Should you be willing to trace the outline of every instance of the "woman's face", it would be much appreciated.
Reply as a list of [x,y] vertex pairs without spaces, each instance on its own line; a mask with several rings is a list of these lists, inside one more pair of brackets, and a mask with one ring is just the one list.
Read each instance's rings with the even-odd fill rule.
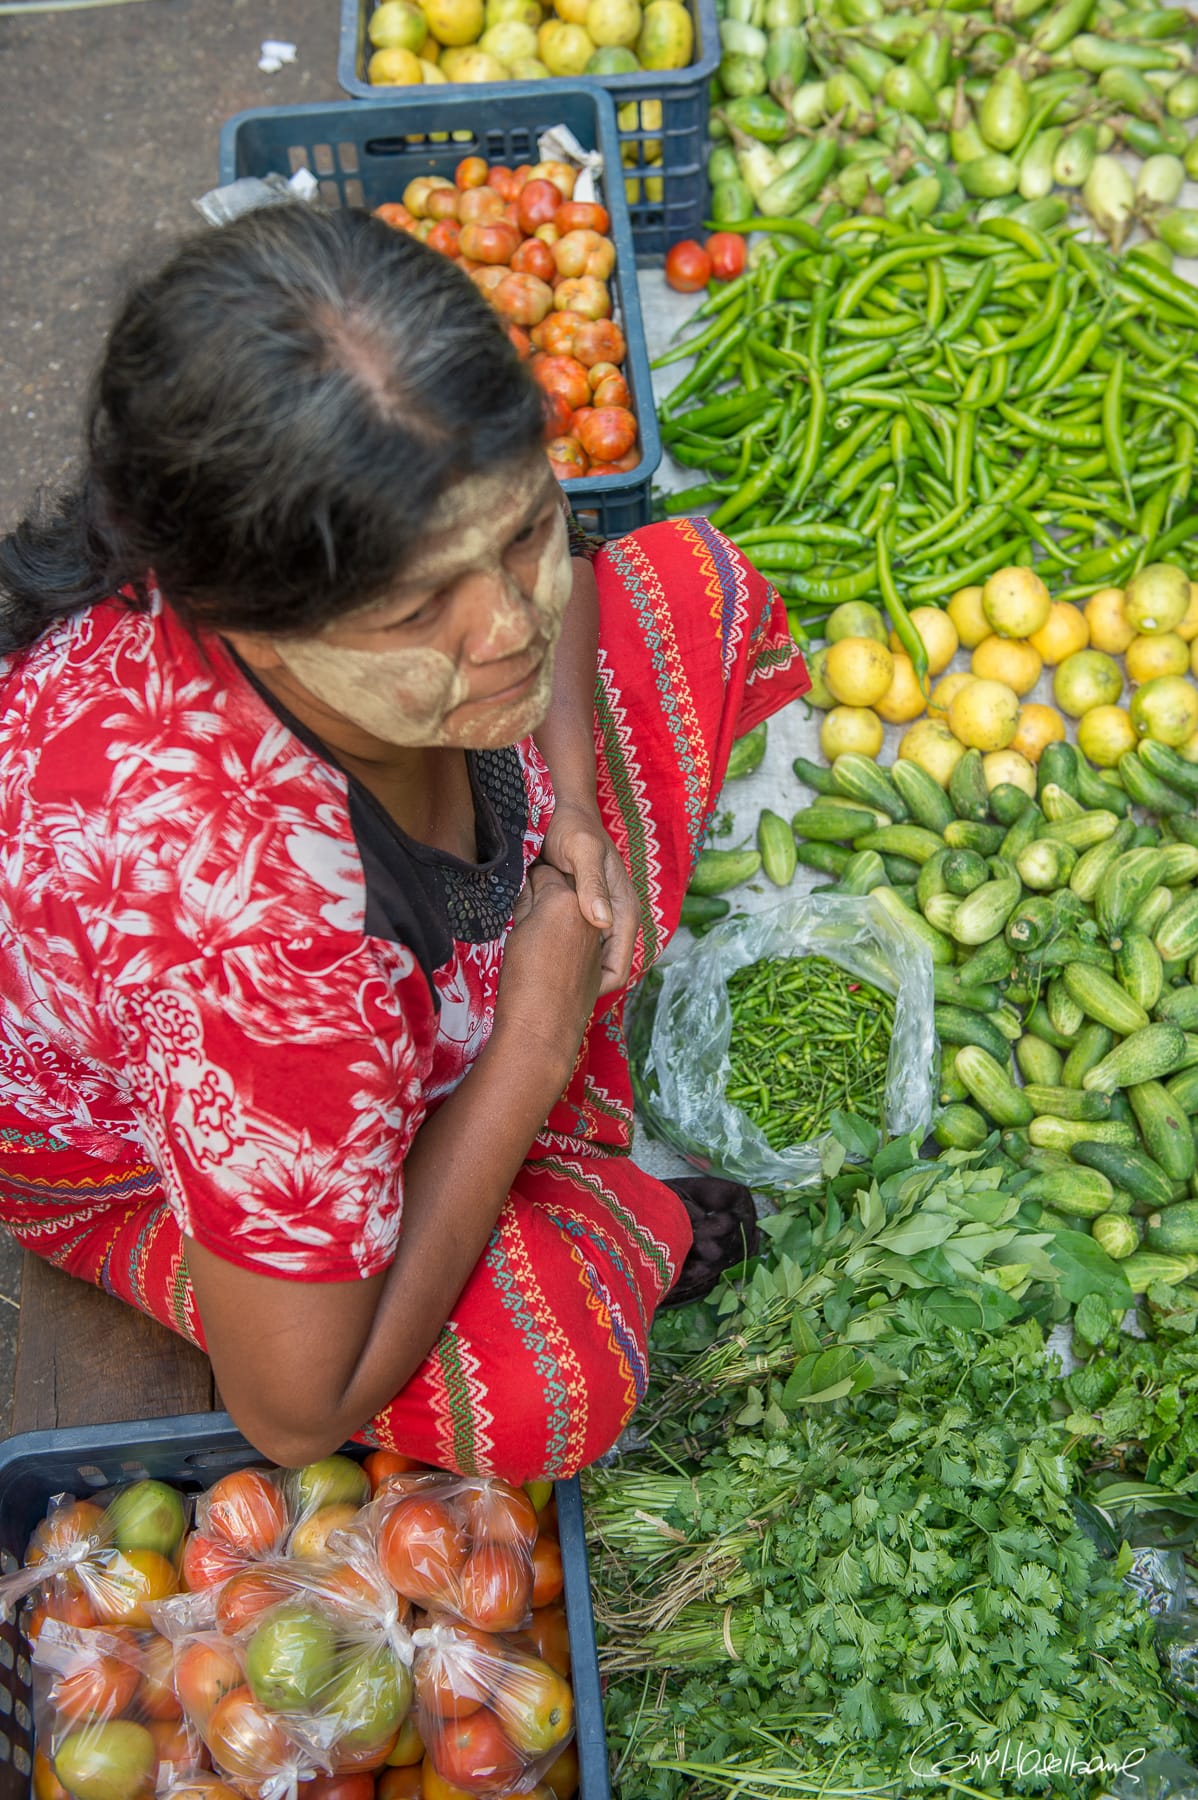
[[273,651],[308,694],[372,736],[391,745],[484,749],[513,743],[539,726],[549,708],[555,648],[572,582],[565,520],[556,483],[540,453],[506,471],[463,478],[436,505],[399,581],[387,597],[303,640],[274,640]]

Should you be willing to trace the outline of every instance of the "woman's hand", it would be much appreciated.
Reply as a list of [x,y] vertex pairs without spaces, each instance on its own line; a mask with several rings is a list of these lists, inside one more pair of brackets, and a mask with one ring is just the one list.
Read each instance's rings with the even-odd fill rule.
[[543,843],[542,860],[572,879],[579,911],[603,936],[602,973],[599,996],[620,989],[627,983],[640,920],[639,900],[619,853],[602,824],[596,807],[559,799]]
[[584,916],[571,880],[552,866],[534,863],[514,909],[512,928],[505,943],[491,1041],[508,1041],[526,1062],[533,1044],[551,1069],[549,1107],[567,1082],[599,992],[604,945],[601,932]]

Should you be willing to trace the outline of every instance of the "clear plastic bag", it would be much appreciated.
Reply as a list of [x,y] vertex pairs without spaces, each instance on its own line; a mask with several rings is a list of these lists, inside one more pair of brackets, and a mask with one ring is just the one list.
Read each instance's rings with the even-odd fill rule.
[[188,1505],[174,1489],[148,1479],[84,1500],[62,1493],[51,1498],[46,1515],[32,1533],[21,1569],[0,1580],[0,1612],[12,1612],[23,1599],[31,1603],[25,1621],[26,1636],[35,1639],[45,1619],[82,1629],[97,1627],[145,1629],[152,1625],[150,1606],[180,1588],[180,1560]]
[[786,900],[769,910],[725,921],[709,931],[690,954],[664,968],[649,1032],[634,1017],[629,1036],[642,1038],[635,1069],[638,1104],[650,1128],[698,1166],[763,1191],[790,1190],[820,1179],[823,1137],[776,1152],[756,1125],[725,1098],[732,1022],[726,982],[738,969],[764,958],[822,956],[896,998],[896,1012],[886,1080],[886,1126],[890,1135],[926,1134],[932,1118],[935,1051],[932,962],[926,946],[870,898],[818,894]]
[[534,1574],[533,1551],[538,1534],[538,1516],[526,1492],[498,1478],[456,1476],[443,1473],[414,1473],[391,1478],[372,1503],[376,1547],[382,1571],[395,1590],[412,1604],[484,1631],[515,1631],[529,1624],[533,1607]]
[[120,1792],[130,1800],[137,1800],[200,1769],[203,1759],[200,1737],[183,1714],[171,1684],[171,1646],[155,1634],[97,1628],[79,1629],[49,1618],[39,1632],[33,1647],[33,1706],[38,1752],[67,1792]]
[[416,1647],[415,1676],[418,1728],[433,1766],[443,1780],[481,1797],[529,1792],[566,1751],[575,1730],[570,1684],[545,1661],[527,1653],[501,1634],[487,1634],[442,1621],[432,1620],[414,1633]]

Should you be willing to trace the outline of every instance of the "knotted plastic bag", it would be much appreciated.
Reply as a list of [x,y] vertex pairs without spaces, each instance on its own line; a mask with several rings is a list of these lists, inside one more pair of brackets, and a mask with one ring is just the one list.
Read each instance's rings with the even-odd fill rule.
[[820,956],[896,998],[896,1006],[885,1088],[885,1122],[888,1135],[926,1134],[932,1118],[935,1048],[932,962],[926,946],[870,898],[817,894],[785,900],[772,909],[725,921],[711,929],[687,956],[664,968],[656,995],[642,989],[630,1015],[629,1042],[636,1102],[650,1130],[676,1147],[695,1165],[762,1191],[786,1191],[817,1181],[822,1173],[821,1154],[829,1135],[774,1151],[758,1126],[725,1096],[733,1021],[726,983],[736,971],[761,959]]

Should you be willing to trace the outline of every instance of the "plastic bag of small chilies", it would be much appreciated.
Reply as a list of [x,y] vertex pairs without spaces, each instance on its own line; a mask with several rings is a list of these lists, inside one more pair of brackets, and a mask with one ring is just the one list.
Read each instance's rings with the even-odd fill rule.
[[820,1179],[826,1135],[776,1151],[746,1113],[725,1099],[733,1021],[726,983],[736,971],[761,959],[823,957],[896,998],[896,1009],[885,1084],[885,1123],[889,1135],[926,1134],[932,1118],[935,1051],[932,963],[928,949],[871,898],[813,894],[746,917],[731,918],[711,929],[687,956],[665,967],[655,999],[644,989],[630,1015],[629,1042],[638,1105],[654,1133],[674,1145],[695,1165],[764,1192],[789,1190]]
[[34,1639],[46,1618],[76,1627],[149,1628],[151,1603],[177,1591],[180,1585],[180,1553],[186,1525],[186,1502],[172,1487],[146,1479],[86,1500],[63,1494],[52,1497],[46,1516],[36,1527],[27,1546],[23,1568],[0,1580],[0,1610],[11,1612],[23,1599],[29,1603],[24,1623],[27,1636]]
[[414,1472],[392,1478],[371,1504],[372,1527],[380,1568],[397,1593],[414,1605],[484,1631],[513,1631],[529,1624],[533,1605],[534,1575],[533,1554],[539,1531],[537,1512],[525,1490],[497,1478]]
[[414,1632],[416,1655],[414,1668],[418,1729],[433,1767],[442,1780],[480,1797],[531,1791],[566,1753],[574,1732],[573,1698],[568,1681],[541,1659],[526,1652],[502,1634],[489,1634],[434,1618]]
[[183,1715],[171,1685],[170,1645],[154,1634],[115,1629],[72,1627],[51,1618],[44,1621],[33,1645],[33,1705],[38,1764],[35,1774],[35,1792],[54,1792],[48,1773],[70,1794],[121,1794],[123,1800],[141,1800],[170,1779],[190,1774],[202,1765],[200,1738]]

